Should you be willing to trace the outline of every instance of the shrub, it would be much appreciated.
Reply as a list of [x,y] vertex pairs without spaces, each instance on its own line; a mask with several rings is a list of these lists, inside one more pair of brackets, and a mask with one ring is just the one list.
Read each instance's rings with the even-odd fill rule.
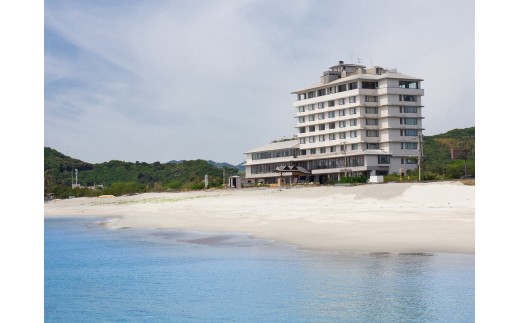
[[342,183],[366,183],[368,179],[366,176],[357,176],[355,177],[341,177],[339,182]]
[[399,174],[395,173],[391,174],[384,176],[384,182],[395,181],[401,181],[406,179],[406,176],[401,176],[400,178]]
[[190,186],[191,190],[200,190],[204,188],[204,183],[192,183],[191,188]]
[[178,180],[171,180],[173,181],[169,181],[167,185],[168,188],[174,190],[180,190],[182,187],[182,182]]

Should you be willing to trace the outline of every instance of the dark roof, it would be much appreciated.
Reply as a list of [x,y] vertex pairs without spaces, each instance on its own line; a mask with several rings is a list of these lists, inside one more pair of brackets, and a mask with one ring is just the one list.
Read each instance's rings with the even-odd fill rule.
[[303,175],[310,174],[310,171],[302,167],[296,166],[291,166],[285,165],[287,166],[281,166],[276,168],[275,170],[276,172],[281,174],[282,175],[285,173],[291,173],[291,175],[297,175],[299,176]]

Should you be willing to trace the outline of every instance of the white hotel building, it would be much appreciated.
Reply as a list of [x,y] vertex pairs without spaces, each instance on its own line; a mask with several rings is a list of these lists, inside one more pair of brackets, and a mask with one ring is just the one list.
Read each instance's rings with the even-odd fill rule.
[[339,180],[339,176],[359,176],[384,175],[408,171],[417,167],[414,157],[418,157],[422,135],[422,111],[421,98],[424,94],[421,84],[421,79],[379,67],[367,68],[361,65],[347,64],[340,60],[338,65],[333,66],[324,72],[319,83],[293,92],[297,98],[293,105],[296,111],[297,134],[294,139],[265,145],[246,152],[246,179],[251,182],[276,183],[281,175],[275,171],[277,167],[289,165],[302,168],[310,172],[297,179],[303,181],[324,183],[329,180]]

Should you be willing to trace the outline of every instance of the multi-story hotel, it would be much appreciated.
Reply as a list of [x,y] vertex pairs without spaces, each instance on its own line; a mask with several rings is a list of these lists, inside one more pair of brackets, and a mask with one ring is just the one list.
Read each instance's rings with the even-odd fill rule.
[[339,180],[340,176],[371,176],[403,173],[417,167],[417,158],[420,154],[422,133],[422,108],[421,101],[424,91],[421,87],[422,79],[398,73],[395,69],[386,69],[379,67],[367,68],[361,65],[347,64],[340,60],[338,65],[333,66],[324,72],[319,83],[294,91],[296,99],[293,105],[296,111],[296,134],[293,139],[271,143],[246,152],[246,179],[259,183],[276,183],[280,178],[279,168],[283,166],[296,166],[299,170],[293,180],[324,183],[329,180]]

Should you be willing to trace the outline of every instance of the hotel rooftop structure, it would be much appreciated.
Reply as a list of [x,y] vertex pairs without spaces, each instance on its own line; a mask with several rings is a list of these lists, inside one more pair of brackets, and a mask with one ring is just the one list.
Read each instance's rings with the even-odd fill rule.
[[398,73],[397,70],[343,63],[341,60],[322,74],[319,83],[294,91],[297,100],[293,103],[296,119],[296,134],[293,139],[271,143],[245,152],[246,160],[246,179],[255,183],[273,184],[278,182],[281,174],[276,169],[285,166],[294,166],[303,171],[294,180],[301,182],[317,182],[324,183],[330,180],[339,180],[340,176],[369,176],[405,173],[408,170],[417,168],[416,160],[420,153],[422,136],[422,108],[421,101],[424,91],[421,87],[422,79]]

